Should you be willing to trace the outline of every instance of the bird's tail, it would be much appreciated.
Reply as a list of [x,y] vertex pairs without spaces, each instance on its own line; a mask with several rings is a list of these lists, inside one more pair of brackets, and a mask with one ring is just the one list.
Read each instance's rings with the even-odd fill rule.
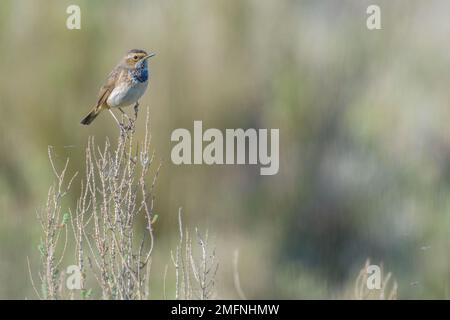
[[94,108],[88,115],[81,120],[81,124],[86,125],[88,125],[97,117],[101,110],[100,108]]

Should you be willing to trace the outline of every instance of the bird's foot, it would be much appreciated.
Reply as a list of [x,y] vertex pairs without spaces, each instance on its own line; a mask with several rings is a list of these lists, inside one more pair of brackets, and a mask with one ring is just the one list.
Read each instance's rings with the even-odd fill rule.
[[134,113],[135,121],[137,120],[139,108],[139,102],[136,102],[134,106]]
[[[136,119],[131,118],[122,108],[117,108],[121,111],[123,118],[122,118],[123,120],[121,124],[121,130],[122,130],[127,133],[131,131],[134,131]],[[124,118],[126,118],[127,122],[125,123]]]

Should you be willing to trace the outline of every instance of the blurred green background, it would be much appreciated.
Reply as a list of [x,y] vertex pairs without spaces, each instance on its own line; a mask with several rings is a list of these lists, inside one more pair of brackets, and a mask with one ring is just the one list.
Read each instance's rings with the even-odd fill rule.
[[[1,0],[0,13],[0,298],[34,298],[27,270],[26,256],[37,268],[40,231],[35,212],[44,207],[48,189],[53,180],[46,147],[51,144],[60,163],[69,155],[71,172],[84,170],[84,149],[90,134],[101,144],[108,136],[114,141],[118,130],[112,118],[105,112],[88,128],[78,123],[93,104],[103,80],[122,55],[131,48],[141,48],[158,53],[151,63],[150,87],[141,101],[141,107],[150,106],[153,143],[157,156],[163,161],[156,192],[156,243],[152,281],[153,297],[161,297],[163,267],[170,262],[170,250],[177,246],[177,207],[183,207],[186,226],[209,230],[220,261],[215,298],[236,298],[232,268],[233,251],[240,249],[239,268],[243,291],[250,298],[345,298],[366,258],[392,271],[399,285],[399,298],[447,298],[450,273],[450,110],[449,106],[450,60],[450,3],[446,1],[382,0],[323,1],[265,0],[65,1]],[[259,166],[174,166],[170,160],[170,133],[177,128],[192,128],[194,120],[203,120],[203,128],[280,128],[280,172],[274,176],[259,176]],[[369,31],[366,27],[367,5],[378,4],[382,10],[382,31]],[[81,6],[82,30],[66,29],[66,9],[71,3]],[[79,186],[79,178],[69,205],[74,206]],[[142,136],[144,119],[141,115],[138,132]]]

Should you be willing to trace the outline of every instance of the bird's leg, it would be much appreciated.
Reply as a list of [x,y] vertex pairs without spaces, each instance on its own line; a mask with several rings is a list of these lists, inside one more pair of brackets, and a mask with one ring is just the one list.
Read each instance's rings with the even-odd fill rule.
[[120,107],[118,108],[123,115],[124,116],[126,117],[129,122],[130,119],[126,112]]
[[134,118],[131,118],[127,116],[129,123],[128,129],[134,132],[135,128],[136,120],[137,122],[138,108],[139,104],[137,101],[134,106]]
[[134,106],[134,110],[135,122],[137,119],[139,108],[139,102],[137,101]]
[[130,130],[133,124],[132,121],[125,111],[120,107],[117,109],[119,109],[123,116],[127,119],[128,123],[128,124],[125,128],[128,130]]
[[122,123],[121,124],[115,115],[112,111],[111,109],[108,109],[111,114],[115,120],[121,130],[125,130],[125,129]]

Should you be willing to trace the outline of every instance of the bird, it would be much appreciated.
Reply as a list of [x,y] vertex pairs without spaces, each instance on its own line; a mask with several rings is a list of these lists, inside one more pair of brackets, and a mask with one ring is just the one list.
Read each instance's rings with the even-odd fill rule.
[[97,102],[88,115],[81,120],[81,124],[88,125],[104,110],[109,110],[116,121],[120,126],[119,122],[110,108],[117,108],[123,113],[122,107],[128,106],[134,104],[137,108],[138,101],[146,91],[148,84],[149,73],[147,60],[155,55],[155,53],[148,54],[145,50],[139,49],[132,49],[125,55],[109,74],[104,84],[101,88],[98,95]]

